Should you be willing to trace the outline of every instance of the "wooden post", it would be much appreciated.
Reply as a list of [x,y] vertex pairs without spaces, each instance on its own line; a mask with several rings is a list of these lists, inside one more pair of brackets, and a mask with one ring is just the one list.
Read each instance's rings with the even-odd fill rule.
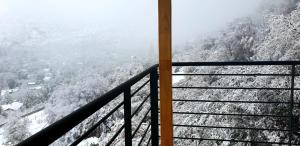
[[160,83],[160,112],[161,134],[161,146],[173,146],[173,120],[172,115],[173,117],[172,108],[172,49],[171,16],[171,0],[158,0],[159,13],[159,61]]

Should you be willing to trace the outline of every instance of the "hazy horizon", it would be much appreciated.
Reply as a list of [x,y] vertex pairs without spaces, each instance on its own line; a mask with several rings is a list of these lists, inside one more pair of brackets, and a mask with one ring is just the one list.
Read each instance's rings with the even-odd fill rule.
[[[65,44],[67,40],[74,42],[81,40],[91,42],[106,41],[109,43],[103,45],[114,51],[132,51],[133,56],[139,53],[155,55],[157,51],[158,34],[157,25],[157,1],[149,0],[131,0],[127,1],[123,0],[88,0],[90,1],[77,0],[73,1],[69,0],[47,0],[43,1],[35,0],[20,1],[16,0],[0,0],[0,23],[2,36],[0,38],[13,39],[27,33],[31,29],[37,29],[45,34],[47,39],[47,43],[60,45]],[[250,15],[256,11],[261,0],[254,0],[246,2],[242,0],[228,0],[224,1],[220,0],[191,0],[187,1],[179,0],[173,0],[173,46],[181,46],[186,42],[208,33],[215,32],[223,28],[230,22],[237,18]],[[101,46],[97,46],[96,49],[101,49]]]

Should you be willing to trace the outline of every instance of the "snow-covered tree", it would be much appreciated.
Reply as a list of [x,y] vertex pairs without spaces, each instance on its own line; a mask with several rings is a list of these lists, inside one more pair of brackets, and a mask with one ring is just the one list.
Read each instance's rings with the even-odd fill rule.
[[5,126],[7,127],[6,134],[6,144],[9,145],[15,145],[22,141],[28,137],[30,136],[28,129],[28,121],[24,119],[22,120],[15,120],[11,121],[8,125]]
[[[259,15],[239,19],[231,23],[226,29],[215,36],[196,42],[182,51],[175,54],[176,61],[231,61],[294,60],[299,60],[299,35],[298,31],[299,27],[299,14],[300,10],[297,6],[297,1],[289,1],[279,0],[272,3],[270,0],[259,13]],[[288,121],[281,118],[253,117],[225,116],[203,115],[175,115],[174,120],[177,124],[240,127],[251,127],[277,129],[288,129]],[[289,92],[284,91],[250,90],[181,90],[179,89],[174,91],[174,98],[194,99],[203,100],[221,100],[254,101],[276,101],[280,102],[289,100]],[[259,114],[288,115],[288,106],[283,104],[274,104],[270,105],[262,104],[214,103],[206,103],[176,102],[173,107],[178,111],[213,113],[230,113]],[[235,130],[223,129],[191,128],[175,127],[175,135],[185,137],[194,137],[218,139],[232,139],[262,141],[288,142],[288,138],[286,132],[268,131]],[[266,77],[234,77],[210,76],[200,77],[186,77],[184,81],[178,83],[178,86],[197,86],[220,87],[272,87],[276,88],[280,87],[285,88],[289,87],[290,83],[290,78]],[[185,73],[216,73],[220,74],[225,73],[289,73],[291,68],[279,66],[267,66],[263,67],[185,67]],[[244,145],[241,143],[208,141],[176,140],[176,144],[181,145],[190,145],[191,143],[195,145]],[[299,142],[299,138],[295,137],[294,142]],[[260,144],[250,144],[254,146]],[[297,97],[296,101],[300,100]]]

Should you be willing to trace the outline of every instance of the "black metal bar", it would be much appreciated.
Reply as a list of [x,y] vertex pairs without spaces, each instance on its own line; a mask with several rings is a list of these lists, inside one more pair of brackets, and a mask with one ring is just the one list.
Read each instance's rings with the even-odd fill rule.
[[246,61],[248,62],[173,62],[172,65],[175,66],[250,66],[257,65],[255,66],[262,65],[271,65],[275,66],[276,65],[299,65],[300,63],[300,61],[254,61],[250,62]]
[[272,117],[283,118],[287,118],[291,116],[277,115],[266,115],[268,114],[261,115],[245,114],[232,114],[224,113],[226,114],[220,113],[212,113],[196,112],[179,112],[175,111],[175,112],[172,113],[174,114],[178,114],[185,115],[183,114],[192,115],[209,115],[224,116],[244,116],[248,117],[246,116],[253,117]]
[[147,111],[141,121],[136,128],[132,135],[133,138],[138,131],[140,127],[145,120],[148,115],[149,114],[151,109],[147,110]]
[[158,65],[154,65],[126,82],[111,90],[105,94],[99,97],[98,98],[82,107],[68,115],[60,120],[49,126],[37,133],[25,140],[18,144],[18,146],[29,145],[49,145],[57,139],[64,135],[66,133],[74,127],[80,123],[98,110],[114,99],[119,95],[128,87],[130,87],[140,80],[146,76],[153,70],[157,69]]
[[281,102],[269,101],[271,102],[267,101],[238,101],[222,100],[223,101],[216,100],[193,100],[195,99],[191,100],[175,99],[172,100],[175,102],[209,102],[224,103],[251,103],[266,104],[290,104],[290,102]]
[[[218,89],[233,90],[231,89],[236,90],[291,90],[291,88],[268,88],[264,87],[260,88],[252,87],[191,87],[185,86],[187,87],[181,86],[179,87],[171,87],[174,89]],[[300,88],[294,88],[294,90],[300,90]]]
[[[173,137],[174,139],[187,140],[192,140],[207,141],[222,141],[235,142],[250,143],[258,143],[271,144],[286,145],[289,143],[279,142],[269,142],[257,141],[241,140],[229,139],[231,140],[227,139],[213,139],[203,138],[199,138],[183,137]],[[299,145],[297,144],[291,144],[294,145]]]
[[149,98],[150,97],[150,93],[149,95],[145,97],[145,98],[136,110],[132,113],[131,117],[132,117],[137,114],[137,113],[142,107]]
[[151,123],[149,123],[143,135],[142,136],[142,137],[138,145],[139,146],[141,145],[143,141],[146,136],[151,125]]
[[[292,76],[289,74],[171,74],[174,76],[274,76],[281,77]],[[297,76],[296,74],[295,76]]]
[[125,103],[123,102],[122,102],[106,115],[94,125],[81,136],[73,142],[70,146],[75,146],[77,145],[83,140],[90,134],[101,124],[106,120],[116,111]]
[[294,77],[295,73],[295,65],[292,65],[291,74],[291,85],[290,96],[289,117],[290,115],[289,122],[289,126],[290,130],[289,137],[289,146],[291,146],[293,134],[293,124],[294,126],[293,119],[294,119],[293,116],[294,99],[294,81],[295,75]]
[[131,91],[130,87],[129,87],[125,89],[124,94],[124,114],[125,130],[125,146],[132,146],[132,131],[131,114]]
[[152,146],[159,146],[159,136],[158,113],[158,74],[157,70],[158,69],[154,70],[150,73],[150,93],[151,97],[150,101],[151,107],[151,137],[152,141],[151,142]]
[[148,80],[144,83],[137,89],[133,92],[131,96],[133,96],[137,93],[145,86],[150,82],[150,79]]
[[248,130],[263,131],[277,131],[288,132],[291,130],[287,129],[288,130],[282,129],[266,128],[255,128],[239,127],[233,127],[225,126],[227,127],[223,126],[210,126],[194,125],[189,125],[177,124],[172,125],[175,127],[189,127],[194,128],[192,127],[197,128],[209,128],[224,129],[233,129]]
[[113,136],[110,140],[105,146],[110,146],[118,136],[123,130],[125,126],[124,124]]

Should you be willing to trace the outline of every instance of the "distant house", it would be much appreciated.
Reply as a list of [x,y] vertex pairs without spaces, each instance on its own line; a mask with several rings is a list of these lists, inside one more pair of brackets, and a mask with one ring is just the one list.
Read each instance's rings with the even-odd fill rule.
[[1,107],[3,110],[4,111],[15,111],[20,109],[23,105],[23,103],[18,102],[14,102],[10,104],[1,105]]
[[28,82],[27,84],[33,86],[31,85],[36,85],[36,82]]

